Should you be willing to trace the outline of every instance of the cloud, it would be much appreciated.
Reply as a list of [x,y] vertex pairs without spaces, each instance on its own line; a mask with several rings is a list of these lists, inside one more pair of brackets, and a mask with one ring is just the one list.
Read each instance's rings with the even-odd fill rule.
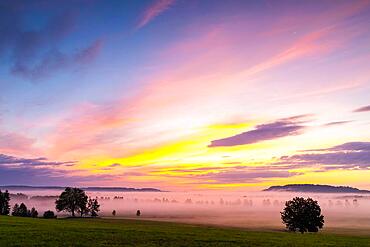
[[64,168],[75,165],[76,161],[67,161],[63,162],[55,161],[50,161],[46,158],[42,157],[36,158],[26,158],[18,157],[2,154],[0,154],[0,184],[3,185],[9,184],[16,185],[58,185],[65,186],[87,184],[85,183],[100,181],[110,181],[115,179],[121,175],[98,174],[96,175],[76,175],[77,170],[71,171],[64,169]]
[[333,169],[370,169],[370,142],[350,142],[325,149],[320,149],[308,150],[304,151],[305,153],[288,156],[282,156],[276,164],[304,165],[308,166],[313,165],[320,165],[324,170]]
[[262,180],[274,178],[285,178],[295,176],[301,174],[296,172],[282,171],[271,171],[265,170],[267,171],[227,171],[216,173],[210,173],[202,175],[196,176],[201,179],[202,179],[202,183],[209,183],[248,183],[257,182],[262,179]]
[[175,0],[155,0],[154,3],[147,8],[142,15],[136,27],[138,29],[142,28],[143,27],[149,23],[155,18],[162,13],[171,7],[175,2]]
[[3,154],[0,154],[0,166],[4,167],[23,168],[35,167],[44,166],[50,166],[48,167],[65,165],[69,166],[74,164],[76,162],[72,161],[62,162],[57,162],[49,161],[45,158],[44,157],[34,158],[18,158],[16,157]]
[[244,183],[252,183],[257,182],[261,180],[276,178],[285,178],[299,175],[302,173],[288,171],[287,167],[269,166],[260,166],[258,167],[244,166],[220,167],[202,167],[186,169],[172,169],[166,170],[166,174],[162,175],[163,176],[176,177],[197,180],[199,184],[221,184]]
[[70,54],[63,53],[57,49],[49,50],[44,56],[37,64],[31,67],[25,64],[17,64],[13,67],[12,71],[14,74],[23,76],[24,78],[33,79],[38,79],[46,77],[52,72],[58,71],[64,69],[82,66],[86,64],[95,59],[99,52],[102,46],[102,40],[96,40],[95,42],[77,52]]
[[370,111],[370,105],[366,105],[368,106],[364,106],[356,109],[352,112],[366,112]]
[[[72,34],[77,23],[78,17],[75,7],[71,8],[70,4],[58,4],[58,14],[55,14],[56,5],[31,2],[15,3],[9,2],[1,5],[0,10],[0,57],[6,57],[10,62],[10,71],[15,75],[34,80],[43,78],[60,69],[73,68],[77,67],[89,61],[95,57],[101,46],[101,41],[96,40],[88,44],[75,53],[71,52],[62,52],[60,46],[65,39]],[[37,15],[33,11],[40,8],[45,12],[47,11],[50,15],[45,24],[36,28],[30,28],[25,21],[26,16],[31,15]]]
[[232,146],[251,144],[267,140],[270,140],[287,136],[298,135],[302,133],[306,126],[302,125],[305,121],[301,121],[308,115],[301,115],[288,118],[280,119],[274,122],[265,124],[257,125],[254,130],[247,131],[237,135],[217,140],[213,140],[209,146],[209,147]]
[[304,150],[307,151],[370,151],[370,142],[347,142],[347,143],[324,149],[318,149]]
[[333,121],[335,122],[330,122],[323,125],[325,126],[336,126],[346,124],[351,122],[353,121]]
[[[143,78],[143,84],[138,85],[139,89],[135,95],[99,105],[95,103],[93,107],[86,107],[74,106],[66,118],[60,121],[53,132],[48,138],[51,148],[50,155],[68,155],[75,150],[77,155],[89,152],[96,154],[97,152],[106,153],[114,149],[123,156],[129,153],[138,152],[144,148],[168,141],[172,141],[200,127],[224,120],[225,116],[222,110],[215,112],[215,106],[219,106],[223,109],[228,109],[228,114],[241,114],[241,106],[248,97],[249,102],[256,101],[261,97],[265,97],[271,100],[270,90],[265,90],[253,84],[271,70],[313,56],[321,57],[336,50],[350,39],[348,32],[332,25],[331,21],[321,21],[332,28],[324,28],[320,25],[307,32],[298,35],[290,42],[279,42],[273,46],[261,41],[266,39],[258,35],[252,41],[244,31],[255,28],[258,23],[249,21],[235,22],[235,18],[227,18],[222,21],[222,25],[206,22],[202,25],[190,25],[183,38],[171,45],[156,58],[166,63],[158,73],[150,73],[147,78]],[[246,44],[264,51],[264,56],[255,56],[253,51],[246,64],[244,54],[239,52]],[[341,90],[348,89],[348,86],[338,88],[337,83],[335,87],[327,86],[325,93]],[[288,95],[298,95],[300,91],[312,92],[311,88],[305,88],[299,87],[299,91]],[[339,30],[347,34],[337,36]],[[122,150],[122,142],[125,142],[125,151]],[[148,138],[149,132],[156,138]],[[338,13],[335,8],[329,12]],[[333,19],[337,20],[341,19],[342,15]],[[336,40],[335,45],[329,41]],[[303,95],[299,98],[313,96]],[[263,93],[258,96],[257,91]],[[308,15],[311,20],[313,15]],[[171,117],[171,121],[166,120]]]
[[35,143],[35,139],[29,138],[25,136],[15,133],[1,133],[0,131],[0,151],[12,153],[26,152],[30,152],[34,143]]
[[29,167],[18,169],[20,168],[14,168],[4,167],[0,166],[0,181],[1,185],[44,185],[67,186],[72,186],[85,185],[88,183],[93,183],[97,181],[102,182],[113,180],[117,176],[111,175],[89,175],[85,176],[77,175],[72,175],[68,173],[64,170],[51,169],[47,168],[35,168]]

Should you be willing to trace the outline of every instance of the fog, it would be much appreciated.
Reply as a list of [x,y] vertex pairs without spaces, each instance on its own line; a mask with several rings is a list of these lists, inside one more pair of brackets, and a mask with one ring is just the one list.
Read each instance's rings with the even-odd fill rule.
[[[360,194],[319,194],[272,192],[221,192],[217,191],[201,192],[108,192],[101,192],[87,191],[88,196],[98,199],[101,206],[99,216],[112,218],[112,210],[116,211],[116,218],[136,218],[136,211],[141,210],[140,219],[167,221],[212,225],[228,226],[245,228],[278,230],[285,229],[281,222],[279,211],[283,209],[285,201],[297,196],[310,197],[318,201],[325,219],[325,229],[339,229],[360,232],[370,232],[370,195]],[[20,191],[10,190],[11,196],[11,205],[23,202],[30,208],[35,207],[41,216],[45,210],[55,210],[55,198],[62,192],[57,190],[34,190]],[[57,217],[65,217],[66,213],[60,212]]]

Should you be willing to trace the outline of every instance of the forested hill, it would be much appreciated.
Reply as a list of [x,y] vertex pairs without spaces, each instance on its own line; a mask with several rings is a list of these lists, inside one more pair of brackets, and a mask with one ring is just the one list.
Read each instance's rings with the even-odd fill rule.
[[264,191],[287,192],[305,192],[326,193],[370,193],[370,191],[368,190],[362,190],[355,188],[347,186],[333,186],[329,185],[309,184],[287,184],[289,185],[277,186],[272,186],[264,190]]

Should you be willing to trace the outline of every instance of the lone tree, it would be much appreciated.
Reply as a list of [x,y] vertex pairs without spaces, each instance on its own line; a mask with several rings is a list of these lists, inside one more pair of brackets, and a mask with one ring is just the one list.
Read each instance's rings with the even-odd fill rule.
[[5,192],[1,192],[1,189],[0,191],[0,215],[8,215],[10,212],[10,206],[9,202],[10,200],[10,196],[7,190]]
[[296,197],[291,200],[286,202],[284,210],[281,213],[281,218],[286,227],[290,231],[298,231],[302,233],[307,232],[316,232],[323,227],[324,223],[324,217],[321,213],[321,209],[317,201],[310,198],[304,199],[306,198]]
[[83,190],[78,188],[73,188],[67,187],[61,194],[55,203],[56,203],[56,208],[57,212],[64,211],[68,212],[72,214],[72,217],[75,217],[75,212],[80,212],[81,216],[86,212],[87,205],[87,201],[88,197],[87,196]]
[[100,210],[100,206],[97,199],[93,199],[89,198],[88,205],[88,211],[92,217],[96,217],[99,215],[97,214]]

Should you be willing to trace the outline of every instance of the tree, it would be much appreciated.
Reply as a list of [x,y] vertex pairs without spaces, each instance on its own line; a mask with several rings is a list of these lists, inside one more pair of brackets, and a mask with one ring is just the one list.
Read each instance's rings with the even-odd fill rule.
[[78,188],[73,188],[67,187],[61,194],[55,203],[56,203],[56,209],[58,212],[63,211],[69,212],[71,213],[74,218],[75,216],[75,212],[79,212],[82,216],[85,212],[88,197],[87,196],[83,190]]
[[116,210],[113,210],[112,213],[113,216],[116,216]]
[[88,205],[87,206],[88,202],[87,200],[86,203],[82,203],[78,209],[77,210],[77,211],[80,215],[80,217],[84,217],[82,216],[87,215],[89,214]]
[[19,207],[19,215],[17,215],[23,217],[27,217],[29,216],[29,212],[26,205],[23,203],[21,203]]
[[35,218],[39,217],[38,216],[38,212],[33,206],[30,212],[30,217]]
[[13,207],[12,212],[12,216],[19,216],[19,205],[16,203]]
[[53,211],[49,210],[47,211],[45,211],[43,215],[43,218],[47,219],[56,218],[56,216]]
[[139,210],[137,210],[136,215],[136,216],[140,216],[141,215],[141,211]]
[[5,192],[1,192],[1,189],[0,191],[0,215],[8,215],[10,212],[10,206],[9,202],[10,200],[10,196],[7,189]]
[[100,210],[100,206],[98,202],[97,198],[93,199],[89,198],[88,205],[88,211],[92,217],[96,217],[99,215],[97,214]]
[[321,213],[321,209],[317,201],[310,198],[304,199],[306,198],[296,197],[291,200],[286,202],[284,210],[281,213],[281,218],[286,227],[290,231],[298,231],[302,233],[307,232],[316,232],[323,227],[324,223],[324,217]]
[[15,204],[13,207],[12,216],[27,217],[31,217],[31,211],[27,209],[27,206],[23,203],[19,204],[21,205]]

